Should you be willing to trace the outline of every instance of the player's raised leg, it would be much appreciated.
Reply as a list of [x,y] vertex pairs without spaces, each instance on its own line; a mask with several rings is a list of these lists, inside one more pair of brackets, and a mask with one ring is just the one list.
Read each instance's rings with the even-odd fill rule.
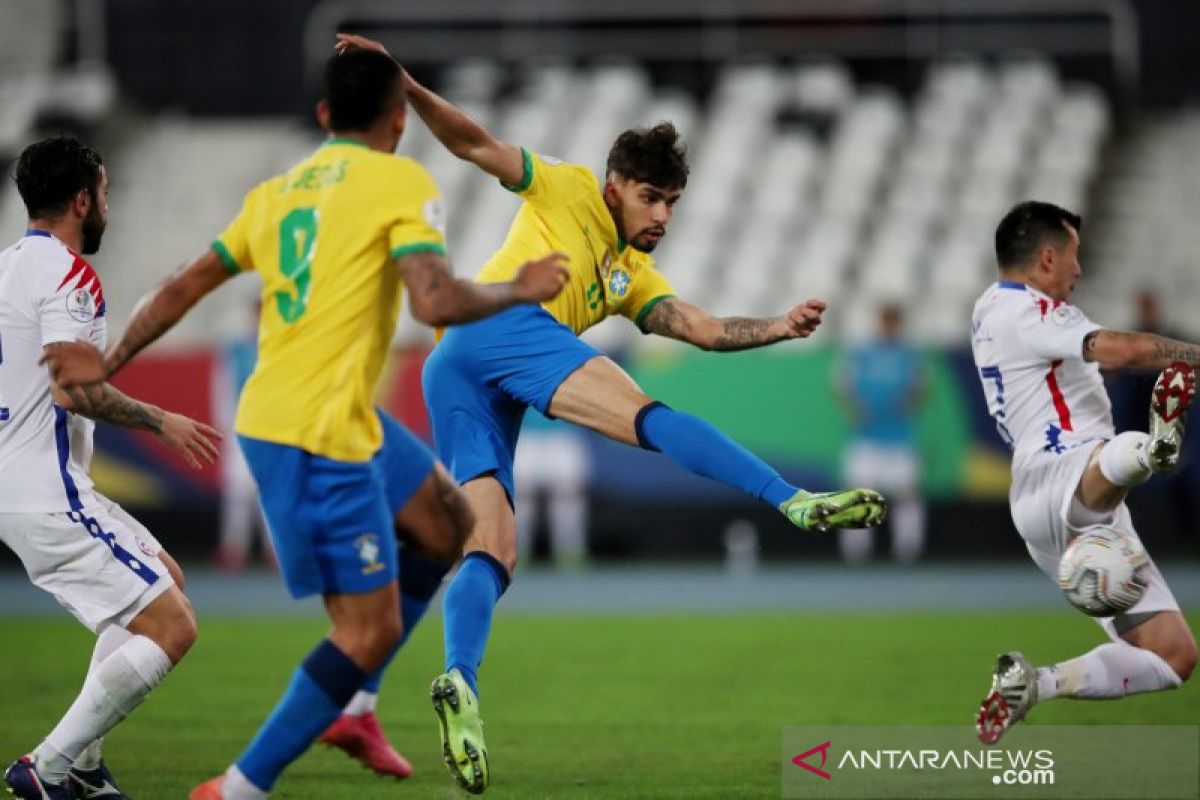
[[1084,509],[1101,514],[1109,513],[1123,502],[1130,488],[1145,482],[1154,474],[1169,471],[1175,467],[1181,450],[1186,412],[1195,396],[1195,370],[1185,362],[1176,362],[1161,373],[1152,391],[1149,433],[1124,431],[1095,451],[1079,483],[1076,498]]
[[[1113,640],[1082,655],[1051,666],[1036,668],[1019,652],[1001,654],[975,724],[981,741],[996,743],[1008,728],[1025,717],[1034,704],[1061,697],[1083,699],[1114,699],[1128,695],[1177,688],[1193,674],[1199,654],[1196,641],[1157,567],[1152,566],[1150,581],[1142,600],[1126,613],[1100,621]],[[1129,489],[1175,466],[1182,443],[1184,415],[1195,394],[1195,379],[1192,367],[1178,362],[1162,372],[1152,393],[1150,412],[1150,433],[1124,432],[1093,451],[1067,511],[1070,527],[1109,523],[1135,536],[1128,510],[1122,505]],[[1041,568],[1051,574],[1057,569],[1057,559],[1047,554],[1033,553]]]
[[702,419],[670,408],[645,395],[629,375],[608,357],[596,356],[567,377],[555,391],[549,407],[550,415],[591,429],[624,443],[663,453],[688,470],[739,489],[778,508],[795,526],[812,531],[879,525],[887,511],[883,497],[872,490],[860,489],[812,494],[786,482],[774,468]]

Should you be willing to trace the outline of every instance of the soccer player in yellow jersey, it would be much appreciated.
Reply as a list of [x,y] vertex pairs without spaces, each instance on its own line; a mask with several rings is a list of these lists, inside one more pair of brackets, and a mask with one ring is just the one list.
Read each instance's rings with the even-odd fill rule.
[[[415,316],[430,325],[448,325],[477,319],[506,308],[552,300],[568,279],[561,254],[546,254],[489,287],[452,277],[446,267],[440,195],[428,173],[414,161],[392,156],[403,129],[406,108],[400,68],[389,56],[358,50],[329,59],[317,118],[332,137],[309,158],[249,191],[239,214],[206,252],[141,301],[121,340],[109,352],[101,371],[110,374],[173,325],[198,300],[234,275],[255,269],[263,281],[258,363],[242,394],[235,428],[257,484],[287,588],[296,598],[321,593],[332,624],[331,633],[303,660],[284,696],[248,748],[226,772],[193,790],[194,800],[236,800],[265,797],[282,771],[339,717],[341,710],[378,674],[433,595],[447,567],[457,561],[473,521],[459,490],[416,438],[373,408],[372,401],[397,318],[404,284]],[[409,766],[367,761],[378,770],[404,777]],[[74,366],[60,358],[50,363],[65,383]],[[352,730],[334,741],[355,752],[355,735],[373,732]],[[396,529],[407,537],[399,555]]]
[[[692,471],[734,486],[777,507],[792,523],[805,530],[873,526],[884,518],[885,501],[870,489],[813,495],[785,482],[775,470],[705,422],[652,400],[613,362],[576,336],[614,313],[627,317],[644,331],[682,340],[708,350],[741,350],[810,335],[820,322],[825,303],[812,299],[773,319],[717,318],[678,298],[649,255],[660,241],[688,178],[686,158],[672,124],[623,132],[612,146],[603,181],[582,165],[567,164],[498,140],[471,118],[406,75],[406,88],[413,107],[447,149],[492,175],[524,201],[503,244],[476,277],[483,285],[511,279],[521,262],[556,250],[569,254],[570,282],[561,294],[540,306],[523,306],[447,332],[426,363],[423,382],[437,449],[466,493],[477,520],[466,546],[467,554],[445,597],[446,672],[433,683],[433,696],[441,727],[445,760],[459,784],[477,794],[487,787],[490,773],[479,719],[477,676],[496,603],[509,584],[516,559],[512,468],[515,443],[526,407],[581,425],[621,442],[661,452]],[[338,47],[384,50],[377,41],[341,34]]]

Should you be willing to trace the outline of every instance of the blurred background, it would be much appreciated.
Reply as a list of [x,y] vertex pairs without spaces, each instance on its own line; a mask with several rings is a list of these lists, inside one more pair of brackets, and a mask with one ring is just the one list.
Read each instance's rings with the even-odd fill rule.
[[[528,0],[441,0],[437,3],[288,0],[0,0],[0,163],[7,165],[30,140],[56,131],[74,131],[99,148],[110,168],[110,223],[97,265],[110,307],[110,337],[120,332],[137,298],[218,235],[252,185],[304,157],[323,139],[313,120],[317,76],[339,29],[378,37],[409,70],[509,141],[601,171],[611,141],[624,128],[673,119],[690,146],[692,177],[655,259],[682,297],[721,314],[773,315],[810,296],[829,302],[826,324],[812,339],[735,355],[707,354],[641,335],[626,319],[610,320],[587,334],[660,400],[709,420],[813,490],[854,482],[878,486],[893,498],[893,519],[879,535],[799,538],[775,512],[657,457],[528,415],[518,466],[518,509],[529,559],[567,569],[669,562],[723,564],[741,574],[769,561],[1010,562],[1038,581],[1007,513],[1008,455],[987,414],[967,341],[971,305],[994,276],[991,233],[1010,205],[1029,198],[1059,203],[1084,215],[1080,307],[1103,324],[1200,338],[1197,206],[1200,202],[1200,5],[1182,0],[766,0],[751,2]],[[196,473],[146,436],[100,425],[94,471],[99,488],[144,521],[177,556],[236,570],[265,558],[252,484],[234,449],[215,467]],[[253,363],[258,285],[244,276],[204,302],[167,338],[129,365],[115,383],[140,398],[228,427],[237,390]],[[447,198],[451,257],[459,274],[473,274],[502,240],[519,200],[439,147],[414,113],[399,150],[428,166]],[[1181,474],[1153,481],[1130,500],[1141,535],[1161,562],[1199,558],[1200,464],[1194,435]],[[433,338],[404,313],[380,401],[416,432],[429,437],[418,374]],[[1152,376],[1109,377],[1119,428],[1144,427]],[[10,179],[0,188],[0,228],[9,242],[21,235],[26,215]]]

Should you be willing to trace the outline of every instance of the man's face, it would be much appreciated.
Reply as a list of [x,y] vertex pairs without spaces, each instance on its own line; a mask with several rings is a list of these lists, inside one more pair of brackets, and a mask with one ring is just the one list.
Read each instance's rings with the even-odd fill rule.
[[1063,301],[1068,299],[1082,270],[1078,260],[1080,241],[1077,231],[1068,226],[1068,238],[1062,246],[1048,245],[1043,248],[1037,267],[1038,288],[1053,299]]
[[95,192],[91,193],[91,201],[87,213],[82,222],[82,234],[81,249],[83,254],[90,255],[98,252],[106,226],[107,214],[108,178],[103,164],[100,168],[100,179]]
[[666,232],[666,227],[673,213],[674,206],[682,194],[682,189],[677,187],[663,188],[611,174],[606,182],[604,194],[606,202],[612,214],[619,236],[633,248],[644,253],[652,252]]

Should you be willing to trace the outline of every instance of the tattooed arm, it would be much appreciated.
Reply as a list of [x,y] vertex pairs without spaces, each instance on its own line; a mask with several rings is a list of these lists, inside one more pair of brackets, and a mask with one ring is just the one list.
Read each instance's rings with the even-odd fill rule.
[[687,342],[703,350],[734,351],[760,347],[784,340],[809,336],[820,323],[825,304],[818,300],[810,300],[793,308],[784,316],[763,319],[738,317],[718,318],[695,306],[673,297],[667,297],[657,303],[641,323],[644,331]]
[[[177,451],[195,468],[215,461],[218,451],[216,443],[221,437],[216,430],[182,415],[172,413],[129,397],[106,382],[77,385],[65,388],[52,381],[51,392],[54,402],[65,410],[122,427],[149,432],[169,447]],[[52,343],[43,348],[48,356],[52,356],[56,348],[68,347],[74,343]]]
[[117,343],[110,347],[105,357],[105,370],[110,377],[132,357],[172,328],[195,303],[226,281],[230,276],[217,253],[211,248],[191,263],[178,271],[141,299],[135,307],[131,318]]
[[1177,361],[1187,362],[1194,367],[1200,367],[1200,345],[1167,338],[1155,334],[1109,330],[1103,329],[1086,334],[1083,344],[1083,356],[1085,360],[1099,363],[1101,367],[1108,369],[1135,368],[1158,371]]
[[[132,399],[107,383],[101,382],[64,388],[52,383],[51,389],[54,402],[65,410],[122,427],[146,431],[157,434],[162,431],[164,411],[158,408]],[[53,350],[58,344],[49,344],[45,350]]]
[[554,298],[566,283],[569,275],[565,265],[567,257],[558,253],[524,264],[513,281],[503,283],[483,284],[453,276],[444,257],[431,251],[403,255],[397,262],[409,294],[413,317],[426,324],[437,327],[465,323],[488,316],[518,303],[540,303]]

